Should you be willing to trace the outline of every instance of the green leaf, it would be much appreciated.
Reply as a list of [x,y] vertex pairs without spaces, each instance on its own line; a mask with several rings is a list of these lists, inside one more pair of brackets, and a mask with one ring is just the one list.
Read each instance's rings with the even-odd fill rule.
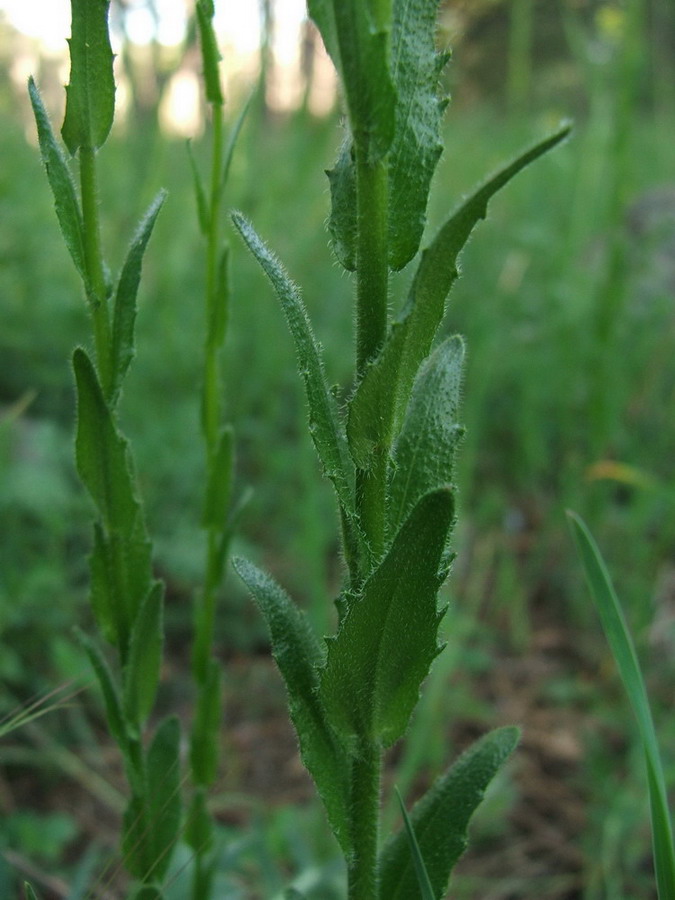
[[214,827],[213,820],[207,808],[206,795],[204,788],[196,788],[186,818],[184,833],[184,838],[188,846],[202,857],[212,848],[214,839]]
[[443,614],[437,610],[437,593],[440,586],[439,567],[453,517],[453,497],[450,489],[441,489],[422,498],[400,530],[384,560],[365,583],[359,596],[351,601],[336,638],[329,643],[327,662],[321,681],[321,694],[331,724],[345,736],[360,736],[370,740],[379,739],[389,746],[403,734],[419,695],[420,686],[440,648],[437,643],[438,627]]
[[203,528],[212,528],[223,529],[228,517],[232,483],[234,458],[234,435],[231,427],[225,427],[221,433],[219,443],[209,465],[208,480],[202,519]]
[[401,796],[397,787],[395,789],[404,823],[409,849],[414,863],[421,899],[422,900],[437,900],[433,890],[414,830]]
[[49,119],[32,76],[27,84],[37,128],[41,156],[52,192],[58,221],[68,250],[81,277],[86,281],[86,272],[82,216],[73,180],[64,155],[55,138]]
[[[441,898],[444,894],[451,871],[467,845],[467,829],[471,817],[483,798],[487,786],[516,746],[519,736],[518,728],[508,727],[494,730],[471,746],[429,790],[411,811],[410,819],[431,884],[434,897]],[[423,895],[420,890],[407,834],[403,829],[386,842],[380,854],[380,900],[422,900]]]
[[113,379],[112,390],[113,402],[117,398],[125,375],[134,355],[134,330],[137,308],[136,301],[140,280],[143,257],[158,214],[166,197],[166,191],[160,191],[141,221],[129,248],[121,271],[115,295],[112,336],[112,359]]
[[124,752],[128,746],[126,725],[120,697],[107,662],[100,649],[94,641],[81,630],[76,628],[76,634],[86,653],[99,683],[102,692],[108,726],[111,734],[120,748]]
[[224,186],[227,181],[234,152],[242,127],[246,118],[258,89],[257,87],[252,90],[241,108],[237,117],[229,132],[223,155],[223,171],[221,185]]
[[333,482],[340,503],[347,515],[353,518],[353,472],[346,449],[346,443],[338,422],[334,399],[328,388],[319,347],[313,334],[309,320],[297,286],[290,279],[279,262],[259,237],[249,222],[239,213],[235,212],[232,216],[234,223],[244,240],[275,288],[295,344],[300,373],[304,381],[308,402],[311,434],[325,473]]
[[71,0],[72,25],[69,42],[71,63],[70,82],[66,89],[67,100],[65,117],[62,129],[62,137],[72,156],[78,149],[95,150],[103,145],[110,131],[114,115],[115,88],[113,74],[113,58],[108,31],[108,18],[109,0]]
[[305,615],[267,574],[242,558],[234,558],[233,566],[252,594],[266,621],[270,634],[273,655],[286,684],[291,717],[298,735],[303,762],[313,777],[326,808],[331,826],[345,853],[349,853],[351,849],[347,795],[350,764],[346,751],[328,723],[325,710],[319,696],[319,680],[318,671],[324,660],[323,650]]
[[193,154],[191,141],[187,141],[187,147],[188,157],[193,178],[193,187],[197,206],[198,220],[201,233],[205,235],[208,234],[209,224],[209,218],[207,201],[203,183]]
[[431,180],[442,151],[441,118],[447,102],[438,97],[439,74],[449,57],[434,50],[439,0],[394,0],[393,7],[391,66],[392,77],[396,91],[396,131],[388,157],[389,175],[389,265],[395,271],[401,270],[418,251],[425,223],[427,201]]
[[395,95],[389,68],[389,35],[386,21],[375,15],[368,2],[359,0],[309,0],[308,10],[318,27],[343,83],[352,131],[356,147],[368,164],[374,164],[385,155],[393,139],[395,122]]
[[208,326],[208,340],[217,346],[222,347],[226,337],[229,312],[230,291],[229,270],[229,246],[225,246],[220,257],[217,273],[216,289],[212,301]]
[[564,139],[572,127],[566,124],[558,132],[533,146],[492,177],[455,211],[439,231],[429,247],[423,252],[401,320],[393,324],[381,353],[365,373],[351,402],[347,430],[351,454],[359,468],[370,469],[373,454],[389,447],[393,435],[400,426],[414,380],[420,365],[429,353],[436,333],[444,315],[446,298],[458,274],[457,259],[478,220],[486,217],[488,203],[492,196],[523,168]]
[[206,98],[209,103],[221,106],[223,102],[223,98],[219,73],[219,63],[221,59],[212,20],[215,12],[213,0],[197,0],[196,7],[196,15],[200,36],[200,42]]
[[168,868],[173,850],[179,836],[181,823],[180,766],[179,744],[180,738],[180,726],[177,716],[170,716],[162,721],[158,727],[148,751],[145,763],[145,793],[133,795],[125,814],[122,847],[127,868],[134,877],[147,881],[151,880],[160,882]]
[[163,585],[159,582],[155,582],[141,606],[132,627],[129,643],[127,662],[123,672],[124,680],[124,702],[127,718],[135,724],[145,722],[153,706],[159,681],[161,664],[163,641]]
[[356,178],[353,156],[353,145],[350,137],[343,144],[334,168],[326,172],[329,180],[331,196],[331,210],[328,224],[332,248],[343,267],[352,272],[356,270],[357,205]]
[[198,785],[208,786],[214,783],[217,775],[218,762],[220,745],[219,734],[222,715],[221,710],[221,686],[220,665],[211,658],[207,665],[207,674],[204,684],[200,686],[198,696],[191,737],[190,759],[194,782]]
[[436,349],[421,367],[414,385],[403,426],[393,449],[393,463],[389,478],[388,533],[394,535],[417,502],[425,495],[452,481],[454,456],[457,444],[463,433],[463,428],[457,423],[464,353],[464,344],[459,335],[448,339]]
[[24,891],[25,895],[25,900],[38,900],[36,893],[32,887],[29,882],[24,881],[23,886]]
[[664,773],[648,697],[634,645],[620,604],[601,554],[589,530],[581,518],[573,512],[567,511],[574,539],[600,619],[637,721],[646,762],[651,813],[654,862],[659,900],[675,897],[675,848]]

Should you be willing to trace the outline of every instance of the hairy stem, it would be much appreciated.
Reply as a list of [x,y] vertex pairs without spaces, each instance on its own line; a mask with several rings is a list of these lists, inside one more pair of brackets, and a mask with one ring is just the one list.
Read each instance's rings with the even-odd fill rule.
[[363,737],[358,754],[353,762],[351,777],[351,819],[354,853],[348,864],[348,900],[373,900],[377,895],[377,856],[380,803],[381,753],[379,745],[375,742]]

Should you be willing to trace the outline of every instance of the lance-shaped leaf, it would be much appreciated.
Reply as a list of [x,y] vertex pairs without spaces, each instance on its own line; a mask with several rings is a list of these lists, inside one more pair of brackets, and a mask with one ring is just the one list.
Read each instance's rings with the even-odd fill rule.
[[[435,896],[439,898],[444,895],[451,870],[467,846],[467,829],[471,817],[483,798],[486,788],[516,746],[519,736],[518,728],[506,727],[494,730],[471,746],[429,790],[411,811],[410,819]],[[418,900],[422,897],[406,831],[402,829],[385,843],[380,856],[380,900]]]
[[86,274],[82,217],[74,184],[65,156],[55,138],[51,124],[32,76],[28,83],[29,93],[37,128],[41,156],[52,192],[58,221],[68,250],[81,277],[86,280]]
[[217,105],[223,105],[223,99],[218,66],[221,57],[218,49],[216,36],[213,26],[213,19],[215,12],[213,0],[197,0],[196,9],[196,17],[199,30],[206,98],[208,102]]
[[265,573],[243,558],[235,558],[232,564],[247,586],[264,616],[270,633],[272,652],[286,685],[291,717],[298,735],[303,762],[313,777],[328,814],[329,821],[345,853],[349,853],[351,848],[347,798],[350,763],[345,749],[327,722],[326,713],[319,695],[319,680],[318,671],[324,660],[323,650],[305,615],[282,589]]
[[439,567],[453,517],[453,497],[450,489],[442,489],[426,496],[419,502],[399,532],[383,561],[365,583],[359,596],[351,602],[335,639],[329,642],[327,662],[321,681],[321,693],[331,724],[343,734],[381,740],[389,746],[403,734],[419,695],[420,686],[439,650],[437,635],[442,614],[437,610],[437,594],[440,586]]
[[134,331],[137,309],[136,300],[140,281],[143,257],[159,211],[166,197],[166,191],[160,191],[141,221],[128,250],[120,275],[115,295],[112,336],[112,363],[113,373],[112,394],[113,402],[117,398],[124,378],[134,355]]
[[362,0],[309,0],[308,7],[310,15],[318,26],[327,49],[341,77],[345,93],[351,128],[358,151],[369,164],[375,163],[385,155],[393,139],[395,120],[395,94],[389,69],[389,35],[386,22],[380,21],[370,8],[371,4]]
[[209,218],[208,207],[204,185],[195,160],[191,142],[187,141],[187,150],[190,167],[193,179],[193,186],[197,207],[198,220],[201,232],[205,235],[208,233],[209,224],[208,223]]
[[90,637],[76,628],[76,633],[79,640],[88,656],[102,692],[108,726],[112,735],[120,748],[124,751],[127,746],[127,736],[126,725],[120,697],[107,662],[100,649]]
[[350,136],[343,144],[334,167],[326,172],[329,180],[331,199],[331,210],[328,222],[328,226],[331,239],[331,246],[339,262],[349,271],[356,271],[357,204],[356,178],[353,155],[353,146]]
[[178,839],[181,825],[180,760],[179,750],[180,726],[177,716],[170,716],[162,721],[156,731],[148,751],[145,763],[145,791],[143,795],[134,794],[124,815],[124,832],[122,846],[126,865],[131,874],[140,879],[160,882],[169,865],[173,849]]
[[101,525],[95,527],[95,539],[91,562],[93,607],[105,636],[118,645],[124,661],[131,626],[151,584],[150,548],[140,507],[134,491],[131,461],[127,442],[119,433],[90,359],[84,350],[77,348],[72,356],[76,380],[78,416],[76,442],[76,459],[78,471],[101,516]]
[[389,181],[389,262],[391,269],[400,270],[416,253],[422,238],[431,179],[442,151],[440,130],[442,114],[448,102],[438,97],[438,76],[449,58],[448,54],[435,52],[438,0],[394,0],[391,43],[391,71],[396,93],[396,128],[388,159]]
[[440,345],[421,367],[414,385],[404,423],[393,450],[393,461],[389,483],[388,530],[390,535],[396,534],[401,524],[422,496],[451,482],[456,445],[463,433],[463,428],[457,423],[464,352],[464,345],[460,336],[453,336]]
[[126,714],[129,721],[138,724],[145,722],[153,706],[159,681],[161,664],[163,640],[163,585],[159,582],[155,582],[141,605],[132,627],[126,664],[124,670],[124,702]]
[[353,518],[353,493],[351,468],[345,440],[338,422],[334,399],[328,388],[319,347],[313,333],[309,319],[298,289],[285,272],[281,264],[262,241],[248,221],[239,213],[235,212],[232,216],[235,225],[275,289],[294,341],[300,373],[305,385],[309,410],[310,432],[325,473],[333,482],[340,503],[348,515]]
[[458,257],[477,222],[486,216],[488,203],[492,196],[526,166],[560,142],[569,134],[571,126],[565,125],[556,133],[533,146],[489,179],[468,199],[462,203],[441,228],[430,245],[423,253],[400,321],[393,324],[381,353],[367,370],[351,402],[347,430],[351,454],[359,467],[369,469],[375,450],[389,447],[393,436],[400,426],[415,376],[421,363],[430,351],[434,337],[443,318],[446,298],[458,274]]
[[219,663],[211,658],[208,663],[206,681],[199,692],[191,739],[190,756],[191,768],[196,785],[210,786],[215,781],[220,747],[219,732],[221,721],[221,680]]
[[71,66],[69,84],[66,88],[66,111],[62,129],[62,137],[70,153],[74,155],[79,148],[94,150],[102,146],[108,135],[113,122],[115,90],[113,74],[113,56],[109,40],[108,23],[109,0],[71,0],[72,24],[69,42]]
[[225,525],[228,516],[232,483],[234,459],[234,438],[232,428],[228,426],[222,430],[217,448],[209,464],[208,480],[202,519],[202,527],[209,528],[222,529]]

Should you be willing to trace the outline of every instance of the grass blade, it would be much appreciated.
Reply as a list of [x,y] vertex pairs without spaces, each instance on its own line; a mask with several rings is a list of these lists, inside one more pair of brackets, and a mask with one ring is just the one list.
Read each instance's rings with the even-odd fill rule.
[[655,872],[660,900],[669,900],[675,896],[675,851],[664,775],[650,707],[636,651],[621,607],[599,549],[583,520],[571,510],[567,512],[573,535],[584,569],[586,578],[623,683],[637,720],[646,761],[651,813]]
[[422,900],[437,900],[433,890],[425,864],[417,841],[416,836],[398,788],[395,788],[400,807],[409,844],[410,851],[414,864]]

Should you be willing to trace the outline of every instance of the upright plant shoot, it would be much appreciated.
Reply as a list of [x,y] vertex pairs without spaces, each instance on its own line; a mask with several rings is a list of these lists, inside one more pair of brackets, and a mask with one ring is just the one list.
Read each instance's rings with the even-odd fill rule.
[[309,10],[341,79],[349,125],[337,162],[329,174],[332,207],[329,224],[332,245],[339,262],[355,276],[356,328],[355,388],[345,414],[337,408],[298,288],[243,216],[235,212],[233,221],[276,290],[294,342],[307,395],[311,435],[324,470],[336,490],[346,568],[344,587],[337,601],[338,631],[324,642],[315,635],[306,617],[268,575],[241,558],[234,565],[257,601],[270,629],[273,653],[284,678],[303,759],[313,777],[347,862],[349,900],[388,900],[443,895],[453,865],[465,847],[467,824],[488,783],[517,743],[517,729],[501,728],[483,738],[437,781],[411,812],[409,828],[379,842],[382,752],[403,736],[433,658],[439,653],[438,628],[445,611],[437,607],[437,593],[448,574],[452,557],[449,545],[455,514],[453,455],[462,430],[456,419],[464,348],[461,338],[451,336],[433,349],[449,290],[458,274],[457,258],[477,221],[486,215],[488,201],[511,177],[566,136],[567,126],[526,152],[487,181],[451,214],[419,258],[401,314],[390,322],[391,276],[411,263],[420,246],[431,179],[441,152],[440,125],[446,100],[438,95],[438,77],[449,56],[434,49],[438,0],[309,0]]

